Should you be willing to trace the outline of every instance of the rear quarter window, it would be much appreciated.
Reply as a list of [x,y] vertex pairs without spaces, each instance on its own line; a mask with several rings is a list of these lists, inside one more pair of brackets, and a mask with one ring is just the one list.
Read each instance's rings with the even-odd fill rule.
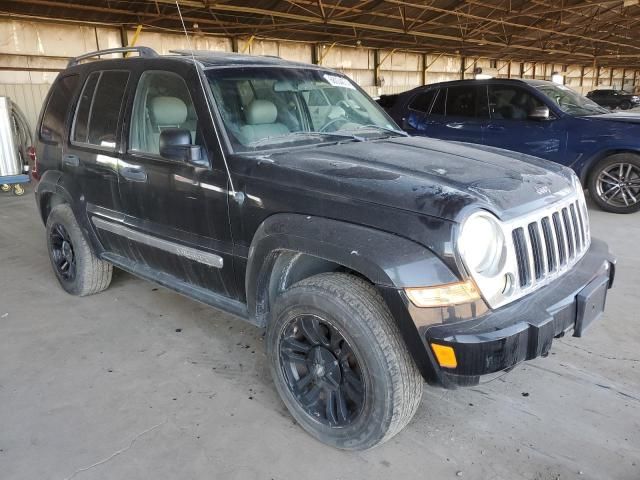
[[42,121],[38,133],[40,139],[46,142],[60,142],[65,135],[64,131],[73,97],[79,82],[79,75],[69,75],[61,78],[53,84],[49,98],[42,117]]

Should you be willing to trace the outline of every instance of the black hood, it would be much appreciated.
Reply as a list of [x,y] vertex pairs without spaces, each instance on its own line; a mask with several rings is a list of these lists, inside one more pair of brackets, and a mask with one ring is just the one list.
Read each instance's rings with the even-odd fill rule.
[[258,167],[250,174],[257,180],[273,181],[301,188],[307,188],[329,195],[384,205],[456,221],[462,209],[473,204],[492,211],[501,218],[506,219],[540,207],[568,194],[572,186],[568,170],[560,165],[533,157],[495,148],[448,142],[421,137],[396,137],[383,139],[281,151],[260,155],[260,162],[265,168]]

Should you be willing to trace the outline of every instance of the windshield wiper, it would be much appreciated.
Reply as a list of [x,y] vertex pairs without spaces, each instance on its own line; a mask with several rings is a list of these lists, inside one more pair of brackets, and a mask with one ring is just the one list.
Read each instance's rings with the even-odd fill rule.
[[351,139],[360,142],[366,141],[365,138],[354,134],[333,132],[309,131],[298,131],[294,132],[290,132],[286,134],[262,138],[246,145],[250,147],[257,147],[273,141],[283,140],[290,137],[299,136],[328,136]]
[[376,129],[389,132],[392,133],[398,134],[402,136],[408,137],[409,135],[408,133],[401,130],[398,130],[393,128],[381,126],[373,124],[369,124],[365,125],[362,125],[357,128],[357,130],[366,129],[366,128],[371,129]]

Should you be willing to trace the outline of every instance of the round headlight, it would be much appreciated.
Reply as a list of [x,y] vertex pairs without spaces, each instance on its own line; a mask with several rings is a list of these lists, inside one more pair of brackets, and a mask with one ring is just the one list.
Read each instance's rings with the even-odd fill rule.
[[503,269],[506,255],[504,234],[496,218],[487,212],[478,212],[467,218],[462,227],[458,244],[460,253],[466,265],[470,269],[472,274],[479,274],[486,277],[496,276]]

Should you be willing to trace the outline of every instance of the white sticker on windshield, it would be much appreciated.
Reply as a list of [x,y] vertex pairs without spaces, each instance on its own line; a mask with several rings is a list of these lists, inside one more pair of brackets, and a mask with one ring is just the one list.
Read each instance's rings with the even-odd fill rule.
[[324,74],[324,78],[333,86],[354,89],[356,88],[345,78],[338,76],[326,74]]

